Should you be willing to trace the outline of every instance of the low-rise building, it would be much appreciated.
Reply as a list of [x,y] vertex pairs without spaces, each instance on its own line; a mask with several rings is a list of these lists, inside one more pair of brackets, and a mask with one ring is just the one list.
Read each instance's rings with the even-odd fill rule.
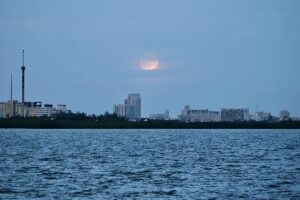
[[49,117],[54,115],[58,113],[66,113],[71,112],[67,109],[66,105],[61,105],[63,104],[57,105],[56,109],[52,104],[44,104],[44,106],[43,107],[41,102],[26,102],[25,104],[27,105],[26,110],[27,116],[32,117],[38,117],[47,116]]
[[55,109],[54,109],[52,104],[45,104],[44,107],[38,107],[36,114],[36,117],[48,116],[49,117],[53,115],[54,113],[55,115]]
[[67,111],[67,106],[64,104],[58,104],[56,107],[56,112],[59,113],[66,113]]
[[27,107],[41,107],[42,106],[42,102],[24,102],[24,105]]
[[10,100],[6,102],[5,105],[5,116],[8,118],[15,117],[17,114],[17,107],[18,101],[12,100]]
[[15,100],[10,100],[6,102],[1,102],[0,105],[0,118],[4,118],[19,117],[26,117],[26,106],[22,103]]
[[295,121],[300,121],[300,117],[292,117],[292,120]]
[[170,119],[169,115],[169,111],[166,109],[164,113],[155,114],[151,114],[149,117],[149,119],[156,120],[169,120]]
[[42,102],[25,102],[26,107],[27,111],[27,116],[30,117],[37,117],[37,110],[42,107]]
[[220,121],[220,112],[216,111],[210,111],[207,109],[191,109],[190,106],[185,106],[183,110],[181,111],[181,115],[178,116],[178,119],[182,121],[189,122],[215,122]]
[[258,121],[269,121],[271,118],[271,113],[267,112],[255,112],[253,116],[253,120]]
[[5,102],[0,102],[0,118],[6,118],[6,115],[5,112],[6,114],[5,109]]
[[23,104],[25,103],[18,103],[16,107],[16,112],[17,114],[16,115],[20,117],[27,117],[27,107]]
[[280,121],[289,120],[290,118],[290,112],[286,110],[282,110],[281,112],[280,110],[279,117]]

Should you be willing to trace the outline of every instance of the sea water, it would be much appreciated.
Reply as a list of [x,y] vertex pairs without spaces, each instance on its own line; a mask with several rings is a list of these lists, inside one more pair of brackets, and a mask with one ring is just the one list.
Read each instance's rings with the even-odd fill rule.
[[300,199],[300,130],[44,130],[0,129],[0,199],[148,199]]

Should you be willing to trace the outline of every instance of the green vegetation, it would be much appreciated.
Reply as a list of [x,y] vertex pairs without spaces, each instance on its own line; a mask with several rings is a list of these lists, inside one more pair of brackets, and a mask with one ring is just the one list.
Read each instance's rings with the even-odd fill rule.
[[94,115],[89,115],[89,116],[84,113],[71,113],[69,114],[60,114],[53,117],[31,118],[16,118],[4,119],[0,120],[0,128],[22,128],[45,129],[300,129],[300,121],[288,121],[272,123],[268,122],[257,122],[253,121],[245,122],[202,122],[186,123],[176,120],[163,121],[157,120],[144,120],[135,122],[131,121],[127,121],[123,118],[120,118],[113,114],[106,113],[103,115],[96,116]]

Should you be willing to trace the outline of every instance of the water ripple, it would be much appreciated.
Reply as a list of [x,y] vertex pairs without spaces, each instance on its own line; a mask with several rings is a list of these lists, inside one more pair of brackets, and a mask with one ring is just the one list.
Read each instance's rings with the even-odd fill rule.
[[283,199],[300,199],[300,131],[296,130],[19,130],[8,130],[2,129],[0,133],[0,199],[138,199]]

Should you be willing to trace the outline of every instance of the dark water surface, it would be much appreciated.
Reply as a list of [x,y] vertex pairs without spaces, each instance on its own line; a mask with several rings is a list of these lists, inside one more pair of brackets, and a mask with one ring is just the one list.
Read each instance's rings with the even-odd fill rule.
[[261,199],[300,199],[300,130],[21,130],[10,130],[0,129],[0,199],[138,199]]

